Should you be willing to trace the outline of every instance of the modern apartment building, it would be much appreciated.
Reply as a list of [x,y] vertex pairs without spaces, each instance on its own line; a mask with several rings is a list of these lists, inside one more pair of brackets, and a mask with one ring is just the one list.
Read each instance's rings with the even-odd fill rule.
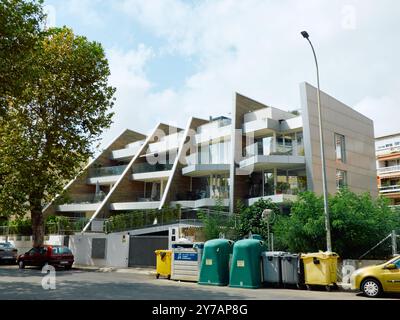
[[377,175],[379,193],[389,199],[391,205],[400,205],[400,133],[391,135],[379,137],[376,140]]
[[[232,213],[238,201],[251,205],[261,198],[284,204],[295,199],[299,192],[309,190],[322,194],[321,165],[316,97],[316,89],[305,82],[300,85],[301,101],[300,112],[289,112],[257,102],[235,92],[231,118],[223,117],[207,119],[190,118],[185,128],[178,128],[160,123],[147,135],[127,130],[118,137],[66,187],[66,199],[57,199],[46,208],[44,212],[71,216],[82,216],[94,218],[105,218],[113,214],[137,210],[160,209],[166,206],[179,206],[190,209],[208,208],[220,204]],[[372,196],[377,196],[375,151],[373,124],[371,120],[330,96],[322,92],[322,106],[325,150],[326,154],[328,192],[333,193],[345,185],[356,192],[371,192]]]

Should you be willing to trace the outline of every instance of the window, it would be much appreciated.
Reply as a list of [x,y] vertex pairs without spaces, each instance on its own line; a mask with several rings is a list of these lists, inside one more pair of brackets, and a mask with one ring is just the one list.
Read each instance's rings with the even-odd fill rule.
[[53,254],[72,254],[72,253],[69,248],[65,247],[53,247]]
[[335,144],[336,160],[341,162],[344,163],[346,162],[345,142],[345,138],[344,136],[339,134],[335,134]]
[[336,175],[336,179],[337,189],[340,189],[347,186],[347,172],[342,170],[337,170]]

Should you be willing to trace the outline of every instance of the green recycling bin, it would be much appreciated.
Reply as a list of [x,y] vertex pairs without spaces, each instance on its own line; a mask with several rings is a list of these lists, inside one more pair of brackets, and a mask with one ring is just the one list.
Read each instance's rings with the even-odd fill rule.
[[203,254],[200,272],[199,280],[198,284],[205,285],[226,286],[229,282],[229,265],[231,256],[233,249],[233,241],[225,239],[216,239],[208,241],[204,244]]
[[229,285],[230,287],[247,288],[255,289],[261,287],[261,253],[266,250],[266,248],[263,241],[254,239],[245,239],[236,242],[233,248],[233,254],[230,272],[230,278]]

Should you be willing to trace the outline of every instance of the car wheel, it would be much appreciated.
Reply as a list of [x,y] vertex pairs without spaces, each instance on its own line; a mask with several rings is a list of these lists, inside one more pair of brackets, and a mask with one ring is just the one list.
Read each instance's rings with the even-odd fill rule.
[[19,269],[24,269],[25,267],[25,265],[23,261],[19,261],[18,263]]
[[65,265],[64,269],[65,267],[65,270],[71,270],[72,266],[73,265]]
[[381,285],[378,280],[372,279],[371,278],[363,281],[361,287],[362,292],[367,296],[372,298],[379,297],[382,293],[382,289]]

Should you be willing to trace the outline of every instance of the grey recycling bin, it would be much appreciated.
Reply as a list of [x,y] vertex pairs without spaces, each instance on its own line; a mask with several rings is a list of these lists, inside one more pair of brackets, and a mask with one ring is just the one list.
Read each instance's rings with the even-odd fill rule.
[[263,280],[264,284],[278,286],[282,284],[282,276],[281,263],[281,259],[285,252],[262,252],[263,272]]
[[290,285],[295,285],[299,287],[304,281],[304,269],[302,265],[301,259],[299,254],[295,254],[285,253],[281,258],[282,280],[283,286]]

